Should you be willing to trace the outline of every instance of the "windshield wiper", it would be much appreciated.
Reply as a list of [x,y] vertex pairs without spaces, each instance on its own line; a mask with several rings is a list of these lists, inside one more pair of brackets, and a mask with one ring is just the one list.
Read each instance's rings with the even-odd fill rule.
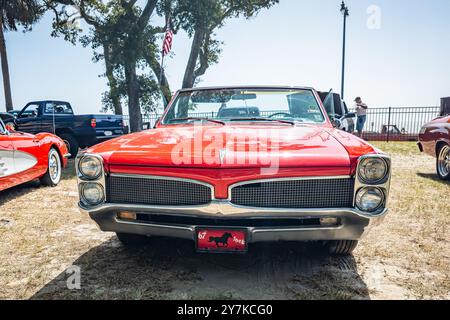
[[276,122],[283,123],[293,125],[295,125],[295,122],[293,121],[279,119],[263,118],[253,117],[255,118],[238,118],[230,119],[230,121],[240,122],[241,121],[259,121]]
[[214,123],[224,125],[226,125],[225,122],[219,120],[215,120],[207,118],[195,117],[188,117],[186,118],[178,118],[170,119],[169,122],[175,122],[192,121],[205,121]]

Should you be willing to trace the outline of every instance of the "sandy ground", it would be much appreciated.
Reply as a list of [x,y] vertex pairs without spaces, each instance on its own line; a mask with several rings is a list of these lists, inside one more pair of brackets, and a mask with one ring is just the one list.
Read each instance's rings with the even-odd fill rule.
[[[77,190],[72,166],[66,170],[62,183],[56,188],[45,188],[34,182],[2,192],[0,196],[0,298],[7,299],[190,299],[450,299],[450,232],[448,227],[450,220],[450,184],[439,181],[434,172],[434,160],[418,153],[413,143],[378,144],[392,154],[394,169],[390,206],[391,211],[382,225],[374,229],[360,244],[352,257],[327,257],[318,245],[297,243],[252,245],[246,256],[195,254],[192,242],[170,239],[154,239],[145,247],[137,249],[125,249],[113,234],[100,232],[92,221],[77,210]],[[76,289],[77,283],[73,273],[80,269],[80,289]]]

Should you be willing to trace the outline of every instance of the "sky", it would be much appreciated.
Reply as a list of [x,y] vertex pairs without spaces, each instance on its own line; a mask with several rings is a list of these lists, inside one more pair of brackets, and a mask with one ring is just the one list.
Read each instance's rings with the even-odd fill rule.
[[[350,105],[356,96],[361,96],[370,107],[409,106],[438,106],[441,97],[450,96],[450,0],[346,0],[350,13],[347,23],[347,41],[345,99]],[[201,80],[198,86],[245,85],[274,85],[311,86],[319,90],[341,92],[342,29],[343,19],[339,9],[341,0],[280,0],[279,4],[249,20],[241,19],[228,20],[223,28],[217,31],[217,38],[224,42],[223,51],[218,64],[211,66]],[[6,32],[6,41],[10,69],[14,109],[20,109],[29,101],[45,99],[69,100],[77,114],[98,113],[101,108],[101,94],[107,89],[103,63],[92,63],[92,48],[84,48],[79,44],[74,46],[60,38],[51,38],[51,15],[47,14],[34,28],[32,32]],[[172,54],[166,59],[165,68],[173,91],[180,88],[190,48],[191,41],[185,33],[175,35]],[[3,90],[0,90],[0,111],[5,111]],[[162,24],[161,18],[154,16],[150,21],[154,24]]]

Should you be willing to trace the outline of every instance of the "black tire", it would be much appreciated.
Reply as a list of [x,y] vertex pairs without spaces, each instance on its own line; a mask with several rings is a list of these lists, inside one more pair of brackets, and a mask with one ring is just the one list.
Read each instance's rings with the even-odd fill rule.
[[[450,146],[444,143],[444,144],[440,145],[437,151],[436,168],[437,173],[440,179],[445,180],[450,180],[450,169],[448,165],[448,162],[450,158]],[[445,161],[447,161],[447,166],[445,165]]]
[[354,250],[357,246],[358,245],[358,241],[354,240],[339,240],[335,241],[329,241],[328,244],[328,250],[329,254],[336,255],[351,255]]
[[137,247],[142,246],[148,243],[149,241],[149,237],[140,235],[132,234],[120,233],[116,233],[117,236],[120,242],[124,245],[128,247]]
[[51,148],[48,155],[48,167],[47,171],[44,176],[43,175],[40,179],[41,184],[45,185],[46,186],[53,187],[57,186],[61,179],[62,171],[62,163],[61,158],[57,150],[53,148]]
[[60,134],[59,136],[65,143],[69,150],[69,152],[71,155],[70,159],[71,158],[75,158],[77,156],[79,148],[79,144],[75,137],[71,134],[70,134],[62,133],[64,134]]

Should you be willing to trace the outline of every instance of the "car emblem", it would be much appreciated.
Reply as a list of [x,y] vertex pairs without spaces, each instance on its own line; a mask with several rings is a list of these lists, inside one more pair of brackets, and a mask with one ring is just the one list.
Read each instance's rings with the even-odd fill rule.
[[224,162],[226,154],[226,149],[220,149],[219,152],[220,164],[224,164]]

